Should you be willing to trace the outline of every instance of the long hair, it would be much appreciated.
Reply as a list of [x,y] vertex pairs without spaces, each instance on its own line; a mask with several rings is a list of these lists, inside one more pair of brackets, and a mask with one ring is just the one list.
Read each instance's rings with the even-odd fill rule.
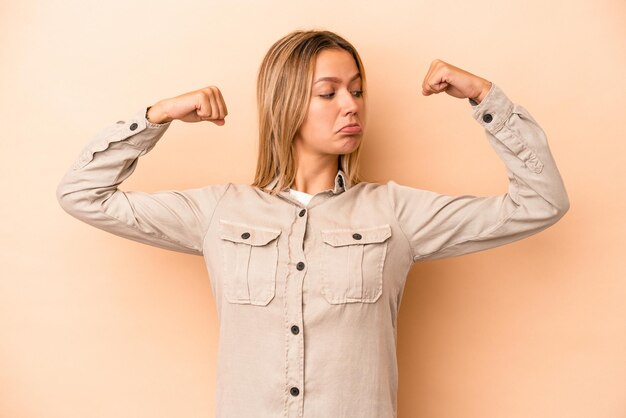
[[[295,30],[274,43],[267,52],[260,66],[257,81],[257,103],[259,123],[259,145],[257,165],[253,186],[261,188],[266,187],[276,176],[279,180],[271,193],[276,194],[294,183],[296,171],[293,141],[298,130],[305,119],[310,97],[317,54],[324,49],[343,49],[351,54],[361,75],[363,90],[366,91],[366,80],[364,67],[358,53],[352,44],[340,36],[332,32],[323,30]],[[361,180],[358,174],[360,146],[350,154],[343,154],[338,157],[338,168],[342,169],[350,185],[358,184]]]

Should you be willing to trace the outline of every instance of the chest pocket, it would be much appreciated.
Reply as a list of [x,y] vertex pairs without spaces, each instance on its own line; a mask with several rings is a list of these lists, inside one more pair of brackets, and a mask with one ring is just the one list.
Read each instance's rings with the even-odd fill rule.
[[391,234],[391,227],[388,224],[374,227],[361,229],[355,228],[348,229],[326,230],[320,231],[324,244],[323,253],[322,294],[330,304],[339,304],[355,302],[376,302],[382,293],[383,279],[383,270],[387,249],[387,241]]
[[267,305],[275,295],[275,290],[278,255],[277,237],[281,234],[281,230],[237,223],[221,219],[219,227],[219,235],[221,240],[222,266],[224,293],[226,300],[231,303],[261,305]]

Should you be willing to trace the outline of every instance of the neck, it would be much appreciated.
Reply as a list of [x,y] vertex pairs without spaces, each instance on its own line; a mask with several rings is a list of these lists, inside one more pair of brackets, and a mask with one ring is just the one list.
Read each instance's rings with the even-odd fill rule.
[[297,161],[297,165],[295,179],[291,189],[293,189],[313,195],[322,191],[334,188],[334,183],[338,168],[338,157],[334,155],[333,156],[315,157],[302,158]]

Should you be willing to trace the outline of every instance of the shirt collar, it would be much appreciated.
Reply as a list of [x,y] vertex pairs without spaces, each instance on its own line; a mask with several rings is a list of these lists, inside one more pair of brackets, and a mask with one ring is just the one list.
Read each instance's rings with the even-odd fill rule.
[[[334,187],[332,190],[332,194],[338,194],[348,190],[350,186],[349,182],[343,170],[339,169],[335,178],[334,183]],[[278,176],[276,176],[264,189],[269,191],[274,189],[278,182]]]

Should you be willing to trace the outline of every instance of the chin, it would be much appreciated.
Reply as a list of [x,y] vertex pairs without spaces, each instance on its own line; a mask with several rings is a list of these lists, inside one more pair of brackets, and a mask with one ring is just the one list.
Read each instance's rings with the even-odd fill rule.
[[349,154],[355,151],[359,148],[361,141],[361,137],[359,136],[352,136],[345,138],[345,142],[343,144],[341,148],[341,154]]

